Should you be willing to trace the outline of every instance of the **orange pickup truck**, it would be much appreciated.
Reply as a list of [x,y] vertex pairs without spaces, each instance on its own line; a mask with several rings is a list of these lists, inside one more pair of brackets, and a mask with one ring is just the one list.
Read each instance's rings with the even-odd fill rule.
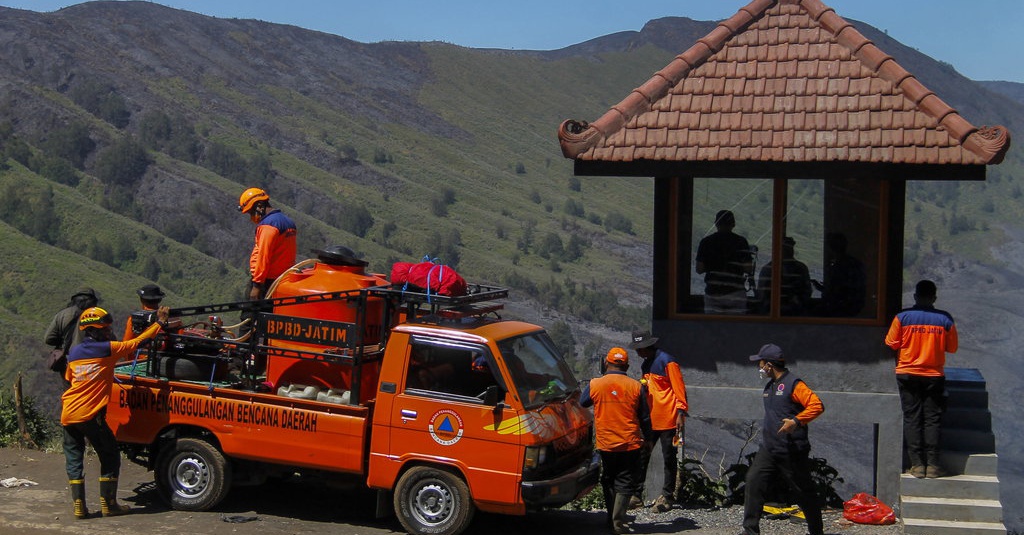
[[[519,515],[535,509],[561,506],[588,492],[598,482],[592,415],[579,405],[579,384],[542,327],[496,316],[507,290],[473,285],[469,296],[449,297],[412,291],[363,272],[361,267],[317,262],[285,273],[272,297],[262,301],[174,309],[172,314],[182,319],[182,327],[161,335],[132,362],[119,366],[106,418],[128,458],[152,468],[160,495],[175,509],[199,511],[215,507],[235,484],[258,484],[270,476],[284,476],[307,470],[332,473],[378,491],[379,516],[390,506],[409,533],[455,535],[466,529],[476,510]],[[237,335],[216,314],[237,311],[249,316],[247,334]],[[189,325],[192,316],[206,317]]]

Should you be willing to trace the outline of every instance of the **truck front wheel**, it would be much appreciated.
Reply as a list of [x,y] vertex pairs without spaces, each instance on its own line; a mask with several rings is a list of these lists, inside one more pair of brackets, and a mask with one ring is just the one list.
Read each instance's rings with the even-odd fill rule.
[[173,509],[189,511],[205,511],[217,505],[228,493],[231,479],[230,466],[224,456],[216,447],[201,439],[185,437],[176,439],[163,447],[157,459],[155,482],[162,497]]
[[458,475],[432,467],[418,466],[410,469],[398,480],[394,496],[394,508],[402,525],[411,535],[457,535],[465,530],[471,521],[475,510],[467,485]]

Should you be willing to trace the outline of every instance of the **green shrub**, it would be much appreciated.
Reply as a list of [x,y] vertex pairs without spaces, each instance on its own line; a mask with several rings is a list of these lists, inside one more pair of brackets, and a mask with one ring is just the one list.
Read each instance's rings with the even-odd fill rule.
[[[53,420],[45,416],[38,411],[32,398],[24,396],[22,401],[26,430],[29,436],[36,446],[46,447],[60,436],[60,430]],[[24,441],[19,430],[16,406],[14,395],[9,393],[0,383],[0,447],[23,445]]]
[[713,480],[704,469],[702,461],[697,459],[684,457],[681,461],[679,467],[679,489],[677,493],[677,500],[681,503],[692,505],[708,507],[721,506],[727,503],[728,481],[720,478]]

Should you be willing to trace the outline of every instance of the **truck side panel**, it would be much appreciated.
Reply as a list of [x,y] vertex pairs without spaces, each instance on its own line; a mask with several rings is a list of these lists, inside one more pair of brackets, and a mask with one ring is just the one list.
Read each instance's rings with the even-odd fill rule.
[[119,442],[152,445],[167,428],[186,426],[207,430],[217,438],[223,452],[230,457],[300,467],[354,473],[364,473],[366,435],[369,431],[369,409],[361,406],[341,405],[294,399],[275,395],[216,388],[212,391],[205,386],[179,382],[167,382],[137,377],[114,383],[107,416],[107,420]]

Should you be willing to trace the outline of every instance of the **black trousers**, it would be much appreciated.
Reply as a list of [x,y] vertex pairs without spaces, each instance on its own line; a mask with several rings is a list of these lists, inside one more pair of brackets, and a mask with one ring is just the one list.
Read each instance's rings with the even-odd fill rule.
[[804,513],[810,535],[823,535],[823,525],[820,501],[815,492],[810,473],[809,452],[792,452],[786,455],[778,455],[761,448],[757,453],[746,475],[743,529],[747,535],[756,535],[760,533],[759,522],[766,499],[765,492],[769,481],[781,475],[797,491],[797,504]]
[[904,374],[897,374],[897,380],[902,408],[905,446],[912,466],[938,465],[939,457],[940,426],[945,406],[945,377],[929,377]]
[[639,480],[640,453],[644,448],[627,451],[599,451],[602,466],[600,479],[607,510],[610,516],[616,493],[632,495],[636,493]]
[[[664,462],[664,479],[662,495],[670,499],[674,499],[675,487],[678,469],[677,448],[672,443],[677,430],[673,429],[654,431],[646,438],[648,443],[658,442]],[[636,495],[640,498],[645,488],[646,476],[653,449],[642,447],[640,474]]]
[[91,419],[87,421],[63,426],[63,448],[66,460],[66,470],[69,480],[82,480],[84,475],[84,460],[87,440],[92,444],[97,453],[100,463],[100,477],[107,477],[114,478],[118,477],[120,465],[120,454],[115,437],[105,421],[106,409],[102,409]]

